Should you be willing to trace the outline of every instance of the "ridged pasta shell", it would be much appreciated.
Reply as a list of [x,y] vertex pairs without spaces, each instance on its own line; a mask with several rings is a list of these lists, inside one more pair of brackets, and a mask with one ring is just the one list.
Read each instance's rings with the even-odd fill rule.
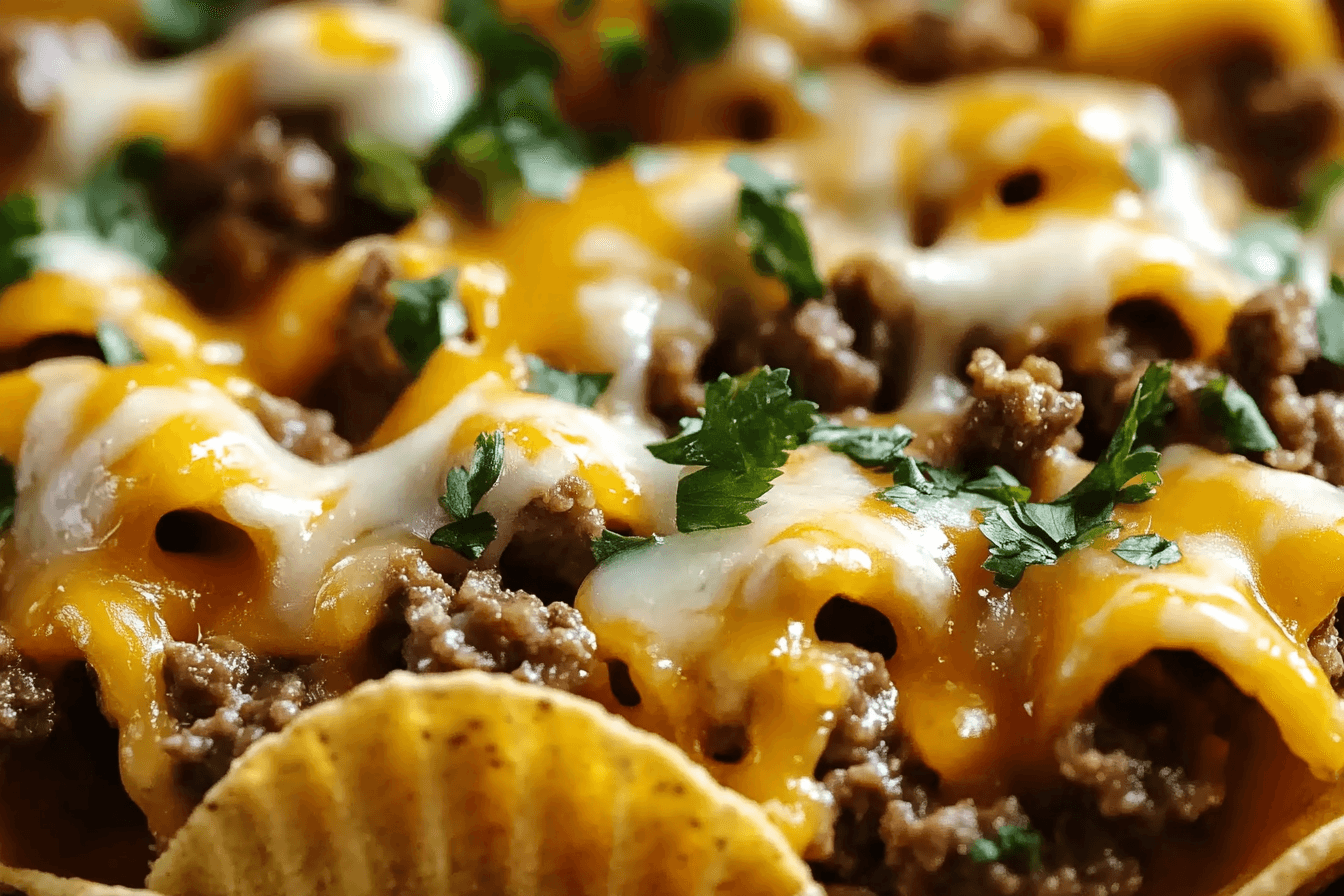
[[306,712],[282,732],[259,741],[206,796],[152,869],[148,886],[169,896],[339,896],[491,894],[525,896],[752,894],[821,894],[808,871],[756,804],[722,787],[671,744],[629,725],[592,702],[497,675],[459,671],[442,675],[394,674]]
[[[30,869],[17,869],[0,865],[0,893],[6,893],[11,888],[29,896],[156,896],[148,891],[101,884],[79,879],[62,877]],[[78,844],[72,844],[72,848],[78,848]]]

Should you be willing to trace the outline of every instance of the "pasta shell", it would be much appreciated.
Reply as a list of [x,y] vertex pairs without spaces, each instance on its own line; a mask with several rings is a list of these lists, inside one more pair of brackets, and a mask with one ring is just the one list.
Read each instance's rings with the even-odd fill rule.
[[515,896],[770,894],[821,894],[808,871],[756,804],[722,787],[671,744],[637,729],[587,700],[495,675],[460,671],[442,675],[394,674],[304,713],[283,732],[259,741],[206,796],[152,869],[148,886],[168,896],[261,896],[488,893]]
[[156,896],[148,891],[101,884],[73,878],[65,878],[34,870],[11,868],[0,864],[0,893],[9,892],[8,887],[28,896]]

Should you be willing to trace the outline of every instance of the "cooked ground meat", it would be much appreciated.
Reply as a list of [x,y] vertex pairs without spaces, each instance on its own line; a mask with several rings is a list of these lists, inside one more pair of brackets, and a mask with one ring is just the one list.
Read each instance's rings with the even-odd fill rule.
[[297,663],[277,658],[260,659],[236,642],[213,637],[199,644],[172,642],[164,650],[164,676],[169,710],[182,729],[163,739],[162,746],[175,762],[178,784],[198,799],[224,775],[232,761],[264,734],[282,729],[304,708],[328,696],[305,676],[305,668]]
[[401,650],[405,667],[421,673],[474,669],[510,674],[522,681],[541,684],[583,694],[600,666],[595,658],[596,640],[575,608],[562,603],[544,604],[534,595],[503,589],[497,571],[471,571],[457,589],[448,585],[421,560],[401,573],[401,590],[389,602],[389,611],[402,615],[409,630]]
[[655,340],[646,378],[649,409],[656,417],[671,424],[675,423],[682,417],[692,415],[704,404],[704,386],[699,380],[700,351],[692,341],[682,336]]
[[1040,53],[1043,38],[1030,19],[1014,9],[1010,0],[964,0],[949,14],[929,0],[902,0],[891,5],[889,16],[869,38],[865,51],[865,61],[898,79],[916,83],[927,83],[958,74],[1027,64]]
[[307,404],[329,411],[334,415],[336,433],[354,443],[361,443],[371,435],[413,378],[386,334],[393,307],[385,287],[393,277],[392,264],[384,252],[374,250],[369,254],[351,292],[344,316],[336,334],[337,358],[315,385]]
[[1338,609],[1317,626],[1309,636],[1308,648],[1323,670],[1333,686],[1338,691],[1344,690],[1344,640],[1338,627]]
[[208,164],[188,156],[171,155],[154,197],[157,210],[174,236],[175,254],[167,274],[194,302],[208,313],[227,314],[255,300],[297,259],[311,253],[326,252],[358,236],[391,231],[403,223],[352,192],[353,167],[331,114],[295,114],[260,116],[221,158]]
[[258,389],[238,397],[239,403],[253,413],[271,437],[283,448],[298,456],[315,463],[328,464],[348,458],[352,450],[350,444],[332,431],[334,423],[331,414],[325,411],[308,409],[293,400],[272,395]]
[[596,506],[591,486],[576,476],[566,476],[542,497],[530,501],[513,520],[513,532],[499,562],[499,571],[503,584],[511,590],[528,592],[548,604],[558,601],[572,605],[579,586],[596,565],[590,543],[601,535],[604,527],[604,515]]
[[0,745],[41,742],[53,732],[57,716],[55,696],[52,682],[38,671],[33,662],[21,654],[13,640],[4,630],[0,628]]
[[[1142,883],[1141,861],[1155,842],[1185,828],[1222,801],[1222,767],[1203,767],[1207,739],[1246,709],[1246,702],[1216,670],[1188,654],[1152,654],[1109,684],[1095,707],[1068,729],[1055,745],[1060,770],[1057,782],[1017,795],[952,794],[937,774],[915,756],[892,725],[896,696],[879,657],[836,646],[836,661],[848,665],[856,687],[846,714],[850,721],[835,728],[816,773],[835,804],[831,823],[806,851],[815,873],[833,896],[989,893],[1094,896],[1137,893]],[[1032,870],[1024,856],[1007,856],[1004,861],[976,863],[968,852],[978,838],[994,839],[1003,824],[1032,828],[1042,834],[1041,867]],[[854,718],[880,719],[879,724],[855,725]]]

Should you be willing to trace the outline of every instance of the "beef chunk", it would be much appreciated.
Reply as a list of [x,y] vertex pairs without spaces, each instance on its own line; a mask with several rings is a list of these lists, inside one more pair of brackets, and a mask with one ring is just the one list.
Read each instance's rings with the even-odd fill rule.
[[563,478],[543,496],[528,503],[514,519],[514,530],[499,562],[501,581],[511,590],[526,591],[548,604],[558,601],[572,605],[579,586],[596,565],[591,549],[591,542],[600,536],[604,527],[604,516],[596,506],[592,490],[587,482],[575,476]]
[[228,771],[230,763],[264,734],[282,729],[304,708],[327,696],[309,680],[302,665],[278,658],[260,659],[238,643],[214,637],[200,644],[173,642],[164,651],[164,674],[169,710],[180,725],[179,731],[163,739],[162,746],[174,761],[179,785],[198,799]]
[[693,415],[704,404],[705,392],[698,376],[701,352],[691,340],[681,335],[655,340],[646,379],[649,409],[659,419],[675,424],[681,417]]
[[828,741],[819,766],[822,774],[829,770],[862,764],[875,752],[883,752],[886,743],[896,734],[895,724],[897,693],[890,679],[883,656],[849,644],[827,644],[827,648],[837,666],[849,670],[847,677],[853,683],[847,707],[840,715]]
[[1344,691],[1344,639],[1341,635],[1338,625],[1338,608],[1309,635],[1308,649],[1317,661],[1337,692]]
[[307,404],[332,412],[334,416],[336,434],[357,444],[368,439],[414,377],[385,334],[393,306],[385,288],[394,275],[391,262],[383,252],[375,251],[369,254],[351,292],[344,316],[336,333],[337,357],[315,386]]
[[332,415],[326,411],[309,409],[290,399],[279,397],[256,389],[239,396],[239,402],[255,416],[275,442],[291,453],[318,464],[328,464],[349,458],[352,450],[349,443],[334,433]]
[[421,560],[401,574],[401,590],[389,603],[390,610],[402,614],[409,629],[401,651],[407,668],[420,673],[473,669],[510,674],[520,680],[582,694],[600,665],[595,657],[596,639],[573,607],[560,603],[545,604],[530,594],[503,589],[498,572],[471,571],[458,588],[451,588]]
[[53,731],[57,717],[55,694],[51,681],[39,672],[31,660],[22,655],[9,635],[0,628],[0,745],[11,744],[35,743],[45,740]]
[[1009,0],[963,0],[950,14],[945,10],[946,4],[935,4],[927,0],[904,0],[891,5],[892,13],[870,38],[865,50],[865,61],[900,80],[918,83],[928,83],[958,74],[1029,63],[1041,51],[1042,37],[1030,19],[1014,9]]

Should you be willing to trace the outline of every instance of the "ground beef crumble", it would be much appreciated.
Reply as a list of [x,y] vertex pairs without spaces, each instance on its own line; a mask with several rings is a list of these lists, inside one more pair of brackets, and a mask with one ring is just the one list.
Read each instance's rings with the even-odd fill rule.
[[54,729],[57,717],[55,694],[52,682],[38,670],[31,660],[22,655],[12,639],[4,630],[0,628],[0,746],[40,742],[48,737]]
[[499,570],[502,581],[509,589],[528,592],[548,604],[558,602],[573,604],[579,586],[596,565],[590,544],[602,534],[605,520],[602,511],[597,508],[591,486],[583,479],[573,475],[564,477],[542,496],[532,500],[515,516],[508,544],[500,557]]
[[348,458],[352,452],[351,444],[333,432],[334,423],[332,415],[326,411],[309,409],[291,399],[279,397],[255,388],[238,397],[238,402],[255,416],[272,439],[284,449],[300,457],[318,464],[329,464]]
[[936,5],[928,0],[902,0],[890,5],[890,12],[868,40],[864,53],[867,63],[902,81],[926,83],[961,74],[1030,63],[1042,50],[1042,36],[1029,18],[1014,9],[1010,0],[967,0],[954,6],[950,14],[946,10],[947,4]]

